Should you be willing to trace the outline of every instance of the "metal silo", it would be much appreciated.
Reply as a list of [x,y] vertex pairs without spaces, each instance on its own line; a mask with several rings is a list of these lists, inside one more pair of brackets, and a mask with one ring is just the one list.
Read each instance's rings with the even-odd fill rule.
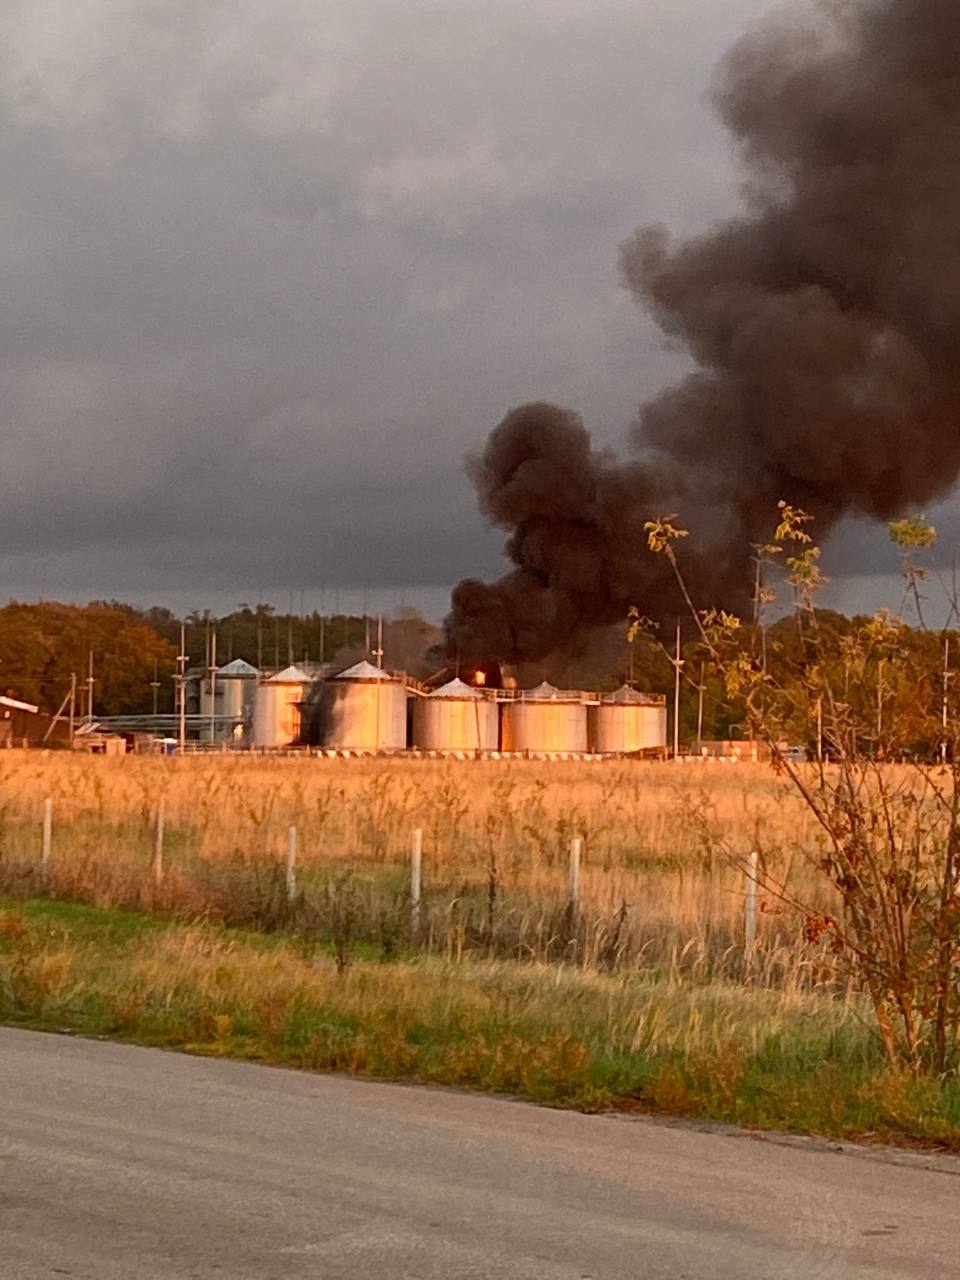
[[454,679],[428,696],[417,700],[414,705],[413,724],[413,746],[425,750],[497,751],[499,744],[499,711],[496,701],[490,696],[458,679]]
[[662,749],[667,745],[667,712],[664,698],[643,694],[625,685],[616,692],[603,697],[598,705],[590,708],[591,748],[599,754],[624,754]]
[[323,746],[337,750],[375,751],[405,749],[407,742],[407,692],[404,682],[363,660],[326,683],[320,691],[320,739]]
[[587,707],[579,694],[560,691],[546,682],[534,689],[522,692],[515,700],[504,702],[502,709],[502,747],[505,752],[529,752],[553,754],[568,753],[584,753],[587,749]]
[[251,726],[258,673],[256,668],[242,659],[236,659],[217,671],[212,682],[208,675],[201,684],[200,713],[203,718],[202,736],[209,740],[212,735],[215,740],[241,739]]
[[255,693],[252,742],[255,747],[274,748],[289,746],[299,741],[301,736],[302,706],[311,682],[311,678],[294,665],[257,684]]

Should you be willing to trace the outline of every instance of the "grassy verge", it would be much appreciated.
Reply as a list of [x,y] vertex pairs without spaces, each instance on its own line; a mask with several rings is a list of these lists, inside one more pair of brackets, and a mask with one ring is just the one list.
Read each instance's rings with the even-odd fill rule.
[[588,1110],[625,1109],[698,1117],[750,1126],[926,1144],[960,1150],[960,1084],[891,1076],[857,1005],[824,995],[629,975],[611,976],[552,966],[420,956],[384,962],[361,956],[342,969],[326,946],[289,937],[184,923],[160,915],[44,900],[0,901],[0,1019],[11,1025],[58,1029],[307,1069],[455,1085],[516,1094],[539,1102]]

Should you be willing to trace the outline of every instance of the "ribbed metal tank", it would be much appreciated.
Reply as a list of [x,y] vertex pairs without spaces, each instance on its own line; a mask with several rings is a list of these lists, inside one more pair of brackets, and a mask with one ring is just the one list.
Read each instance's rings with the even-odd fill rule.
[[321,744],[329,749],[358,751],[401,750],[407,746],[407,694],[404,682],[364,661],[357,664],[326,683],[320,691],[319,731]]
[[455,679],[426,697],[415,701],[413,716],[413,746],[424,750],[497,751],[499,744],[499,711],[496,701],[459,679]]
[[[210,740],[209,718],[213,712],[216,722],[213,737],[218,740],[236,739],[249,732],[252,721],[258,675],[257,669],[242,659],[236,659],[218,671],[214,680],[206,676],[201,685],[200,714],[208,720],[201,730],[201,737],[205,740]],[[237,733],[237,725],[229,722],[242,722]]]
[[252,740],[253,746],[263,748],[278,748],[293,745],[301,739],[302,706],[311,683],[310,677],[294,665],[257,684],[255,692]]
[[625,685],[616,692],[603,697],[599,704],[590,708],[589,720],[591,749],[599,754],[625,754],[665,748],[667,741],[667,711],[664,701],[638,692]]
[[588,743],[587,722],[587,707],[578,696],[562,692],[547,682],[532,690],[526,691],[515,701],[505,702],[502,706],[501,735],[502,747],[505,752],[529,752],[553,754],[586,752]]

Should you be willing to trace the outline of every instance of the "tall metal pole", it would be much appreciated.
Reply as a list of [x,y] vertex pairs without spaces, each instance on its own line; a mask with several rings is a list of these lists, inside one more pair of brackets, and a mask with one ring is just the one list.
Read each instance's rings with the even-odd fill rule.
[[152,694],[153,714],[155,718],[158,713],[158,701],[160,685],[158,674],[158,661],[155,657],[154,662],[154,677],[151,683]]
[[94,684],[94,660],[92,650],[88,650],[88,657],[87,698],[87,717],[88,721],[92,721],[93,717],[93,706],[94,700],[93,696]]
[[71,673],[71,682],[69,708],[69,741],[71,748],[74,746],[77,679],[76,672]]
[[180,631],[180,651],[177,659],[178,671],[178,709],[179,713],[178,744],[179,752],[183,752],[185,744],[185,698],[186,694],[185,687],[185,673],[187,661],[187,656],[185,650],[185,625],[181,622]]
[[950,640],[948,635],[944,643],[944,658],[942,704],[942,722],[943,736],[941,746],[941,761],[946,764],[948,753],[947,733],[948,729],[948,698],[949,680]]
[[382,614],[378,618],[378,636],[376,654],[378,675],[377,682],[376,740],[378,750],[381,744],[381,703],[383,660],[383,623]]
[[674,759],[679,758],[680,734],[679,730],[681,675],[682,665],[682,638],[681,623],[678,618],[676,632],[675,682],[674,701],[674,717],[673,750]]
[[216,691],[217,633],[215,625],[211,633],[210,666],[209,670],[210,678],[210,714],[209,739],[212,744],[216,739]]

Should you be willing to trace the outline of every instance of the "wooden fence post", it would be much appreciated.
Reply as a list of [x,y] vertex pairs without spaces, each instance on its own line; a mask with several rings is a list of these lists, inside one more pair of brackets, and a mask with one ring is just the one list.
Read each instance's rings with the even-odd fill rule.
[[158,886],[162,883],[164,876],[163,854],[164,848],[165,814],[165,806],[163,798],[158,801],[156,817],[153,868],[154,882]]
[[569,893],[571,906],[575,909],[579,909],[581,881],[581,862],[583,842],[582,838],[576,837],[571,840],[569,858]]
[[42,876],[45,884],[48,878],[52,849],[52,829],[53,801],[51,797],[47,797],[43,802],[42,819],[42,849],[41,854]]
[[753,850],[749,855],[745,875],[745,924],[744,937],[746,958],[748,963],[752,960],[756,946],[757,930],[759,857],[757,850]]
[[410,882],[411,902],[411,928],[415,935],[418,931],[420,925],[422,886],[422,829],[418,828],[413,831],[411,850],[411,878]]
[[288,903],[292,904],[296,897],[296,868],[298,848],[298,840],[297,829],[295,825],[290,825],[288,829],[288,835],[286,861],[286,894]]

